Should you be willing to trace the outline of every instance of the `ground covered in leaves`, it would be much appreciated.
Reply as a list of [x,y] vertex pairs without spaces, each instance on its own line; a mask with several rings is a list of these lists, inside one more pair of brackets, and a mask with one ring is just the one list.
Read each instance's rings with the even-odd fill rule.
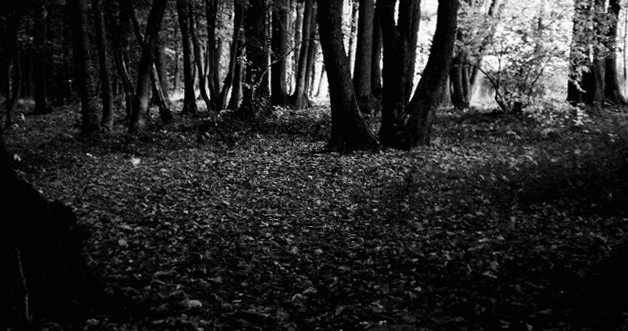
[[320,153],[329,130],[329,110],[323,107],[305,111],[278,111],[262,122],[243,124],[226,119],[216,127],[199,119],[178,117],[172,125],[155,124],[141,137],[129,137],[119,128],[96,145],[75,140],[79,111],[70,107],[50,115],[21,117],[5,136],[16,170],[48,197],[71,205],[90,234],[85,253],[105,293],[98,308],[73,326],[90,330],[169,329],[210,330],[289,330],[628,329],[627,206],[628,172],[622,114],[612,109],[591,112],[556,104],[545,104],[518,116],[474,110],[463,112],[439,110],[431,146],[408,151],[359,152],[344,156]]

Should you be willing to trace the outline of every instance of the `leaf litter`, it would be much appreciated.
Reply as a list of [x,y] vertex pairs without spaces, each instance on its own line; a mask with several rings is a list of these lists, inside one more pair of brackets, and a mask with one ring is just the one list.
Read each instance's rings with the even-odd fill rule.
[[576,162],[563,152],[566,147],[583,153],[597,149],[596,141],[607,136],[604,120],[577,121],[563,114],[536,112],[523,119],[473,112],[440,111],[434,130],[434,145],[407,152],[388,150],[376,153],[359,152],[344,156],[316,153],[324,143],[329,118],[324,108],[309,112],[283,112],[258,127],[236,127],[234,132],[210,132],[204,141],[196,139],[194,120],[180,118],[180,124],[162,128],[137,139],[115,132],[99,146],[84,145],[63,132],[76,119],[62,111],[45,117],[29,117],[17,130],[7,132],[7,143],[15,155],[14,166],[49,198],[59,199],[73,207],[91,235],[86,251],[89,263],[116,306],[85,321],[84,329],[249,329],[256,330],[347,329],[514,329],[615,328],[628,325],[627,309],[619,294],[628,293],[619,280],[627,271],[616,263],[617,256],[625,257],[626,214],[582,213],[581,201],[565,199],[521,202],[526,181],[543,162],[565,164]]

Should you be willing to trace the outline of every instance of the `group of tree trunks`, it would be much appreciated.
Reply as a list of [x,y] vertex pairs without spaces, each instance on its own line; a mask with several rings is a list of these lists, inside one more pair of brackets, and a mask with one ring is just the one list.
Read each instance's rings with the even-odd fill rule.
[[[568,85],[567,101],[574,103],[583,103],[595,106],[602,106],[604,102],[625,105],[626,101],[620,92],[618,76],[616,66],[616,42],[618,31],[618,21],[621,5],[620,0],[611,0],[607,2],[600,0],[591,1],[575,0],[574,5],[574,10],[572,40],[570,53],[571,75]],[[591,27],[595,30],[592,34]]]

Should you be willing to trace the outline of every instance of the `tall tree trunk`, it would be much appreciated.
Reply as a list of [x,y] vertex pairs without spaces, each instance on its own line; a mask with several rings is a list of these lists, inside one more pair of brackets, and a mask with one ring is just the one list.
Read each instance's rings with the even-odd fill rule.
[[112,48],[113,52],[114,62],[118,76],[122,82],[125,96],[125,108],[127,120],[131,118],[131,114],[135,97],[135,90],[129,72],[128,51],[131,19],[129,13],[125,8],[122,0],[117,0],[117,13],[114,12],[113,4],[109,1],[105,2],[107,12],[113,17],[109,20],[105,22],[111,22],[111,34],[113,46]]
[[34,21],[34,40],[33,40],[35,49],[34,56],[34,95],[35,103],[34,114],[42,114],[51,112],[52,108],[48,106],[47,95],[47,74],[48,70],[47,59],[48,57],[46,35],[47,28],[48,0],[43,0],[35,4],[36,7]]
[[[245,67],[243,61],[237,61],[235,65],[234,73],[234,77],[232,87],[231,95],[227,109],[234,110],[234,111],[239,109],[243,98],[243,83],[245,71]],[[245,37],[243,33],[240,37],[243,45],[246,37]]]
[[[593,62],[591,67],[591,71],[593,76],[593,88],[591,91],[591,98],[592,96],[591,104],[595,106],[602,106],[604,102],[605,82],[605,56],[606,50],[602,48],[606,45],[598,44],[600,45],[594,45],[593,50]],[[595,25],[598,29],[596,33],[601,34],[603,33],[599,29],[601,25],[605,24],[606,16],[605,0],[595,0],[593,11]]]
[[396,143],[400,148],[410,148],[420,145],[429,144],[432,119],[442,97],[442,92],[447,79],[447,75],[450,69],[452,59],[451,55],[455,44],[457,25],[458,0],[439,0],[437,21],[437,25],[431,48],[429,57],[415,93],[406,109],[406,113],[400,117],[403,123],[404,133]]
[[5,127],[10,127],[12,124],[12,109],[18,95],[19,78],[19,59],[17,47],[18,34],[23,13],[21,8],[15,3],[8,2],[11,6],[0,12],[0,89],[5,99]]
[[131,133],[142,132],[144,125],[144,117],[147,112],[149,107],[151,86],[151,78],[154,68],[154,51],[157,44],[161,24],[165,10],[167,0],[154,0],[149,15],[141,55],[138,67],[138,74],[137,89],[131,116],[130,129]]
[[[497,24],[491,24],[486,32],[481,44],[478,50],[477,55],[474,62],[475,64],[472,69],[470,80],[470,90],[469,95],[471,96],[475,93],[476,89],[480,87],[480,70],[486,50],[491,43],[494,35]],[[506,1],[498,0],[491,0],[491,3],[487,15],[490,18],[499,18],[504,7]]]
[[[461,47],[456,51],[449,75],[452,88],[451,91],[451,99],[452,103],[456,109],[460,110],[468,108],[470,103],[470,95],[469,97],[470,83],[467,73],[469,59],[466,51]],[[463,38],[460,32],[458,32],[458,39],[462,44]]]
[[190,23],[190,34],[192,42],[194,55],[194,61],[196,65],[198,76],[199,88],[201,96],[205,103],[208,112],[213,112],[213,106],[208,93],[207,88],[207,78],[204,71],[202,62],[204,58],[201,53],[201,49],[200,42],[196,34],[195,22],[195,18],[192,16],[189,21]]
[[378,110],[382,109],[380,99],[382,91],[382,68],[381,64],[382,56],[382,47],[383,43],[381,25],[381,11],[382,5],[377,4],[375,10],[373,20],[373,35],[371,73],[371,87],[374,97],[378,99],[377,102]]
[[101,87],[102,110],[101,129],[107,132],[111,130],[113,123],[113,106],[110,75],[108,53],[106,43],[106,35],[104,19],[102,11],[102,4],[100,0],[92,0],[92,8],[96,25],[96,41],[98,53],[99,65],[99,72]]
[[610,52],[605,61],[605,99],[612,104],[621,105],[626,105],[627,103],[621,92],[619,80],[619,76],[617,70],[617,50],[618,24],[621,7],[621,0],[609,0],[609,6],[608,10],[609,16],[609,23],[607,38],[607,43],[606,47]]
[[353,78],[353,83],[359,107],[362,112],[368,114],[373,113],[373,108],[374,98],[371,86],[371,73],[373,46],[373,30],[374,8],[374,0],[360,0],[358,24],[357,53]]
[[183,53],[184,93],[184,99],[182,113],[195,115],[197,112],[196,97],[194,89],[194,76],[192,58],[192,42],[190,34],[190,0],[177,0],[177,11],[179,23],[179,27],[182,35]]
[[81,114],[82,121],[80,134],[84,138],[99,138],[100,120],[96,99],[96,88],[93,69],[93,63],[91,55],[91,48],[89,42],[89,30],[88,23],[87,2],[80,0],[67,0],[66,5],[68,6],[70,22],[72,28],[74,57],[76,84],[81,100]]
[[354,93],[351,78],[349,59],[345,50],[341,34],[342,28],[342,1],[332,0],[318,0],[318,17],[321,42],[325,64],[329,78],[330,90],[330,98],[332,117],[332,124],[331,135],[327,146],[327,150],[343,153],[361,149],[374,149],[379,147],[379,143],[369,129],[361,116]]
[[220,97],[220,85],[219,81],[220,77],[220,42],[216,38],[216,34],[218,11],[218,0],[205,0],[205,10],[207,21],[207,59],[208,89],[210,94],[210,98],[212,102],[212,108],[215,112],[219,112],[221,109],[217,107],[219,103],[218,101]]
[[[242,29],[244,13],[244,7],[238,2],[234,2],[234,17],[232,43],[231,41],[229,68],[220,93],[219,103],[216,108],[220,111],[227,106],[227,99],[229,91],[232,90],[232,96],[234,93],[239,96],[239,92],[236,93],[235,89],[236,77],[238,82],[238,87],[240,86],[239,82],[240,72],[238,63],[240,62],[239,57],[242,52],[244,38]],[[235,107],[227,107],[230,109],[237,109],[237,101]]]
[[326,77],[326,72],[324,64],[321,67],[319,79],[316,96],[318,98],[325,98],[328,92],[328,89],[322,88],[324,87],[327,80]]
[[292,64],[293,70],[292,74],[293,78],[292,95],[294,95],[298,81],[298,74],[300,59],[301,50],[303,39],[303,23],[305,19],[305,3],[300,2],[297,0],[291,0],[294,8],[295,13],[294,32],[293,40],[294,44],[294,51],[293,66]]
[[351,6],[350,29],[348,50],[349,56],[351,74],[354,75],[353,70],[355,66],[356,55],[357,33],[359,5],[359,0],[349,0]]
[[158,77],[159,84],[162,96],[163,96],[164,102],[168,104],[168,108],[170,108],[169,78],[168,74],[167,65],[167,58],[165,41],[162,39],[160,39],[155,49],[155,57],[154,62]]
[[316,23],[316,14],[317,8],[314,2],[311,15],[311,20],[310,35],[308,39],[308,50],[306,66],[305,84],[304,89],[305,97],[309,104],[310,89],[312,84],[312,80],[315,72],[315,64],[317,48]]
[[245,13],[244,25],[246,38],[246,45],[247,65],[245,71],[245,80],[243,86],[243,96],[242,103],[238,110],[242,113],[247,114],[266,113],[270,108],[270,93],[268,79],[269,70],[268,66],[269,56],[269,46],[267,43],[267,16],[269,8],[266,0],[249,0],[249,6]]
[[383,37],[384,65],[383,69],[382,122],[379,133],[381,143],[386,146],[394,146],[397,142],[396,134],[398,130],[395,126],[400,114],[404,113],[412,92],[412,82],[414,75],[414,58],[416,54],[416,43],[418,31],[418,20],[420,20],[420,1],[406,0],[402,1],[399,6],[399,18],[395,24],[395,14],[396,0],[384,0],[377,6],[382,6],[380,15]]
[[272,28],[272,52],[271,93],[271,101],[272,105],[285,107],[287,104],[287,65],[288,61],[287,59],[289,52],[288,35],[289,19],[288,21],[289,9],[289,0],[277,0],[273,5]]
[[309,42],[311,27],[312,29],[314,18],[313,13],[313,0],[305,0],[303,14],[301,33],[301,43],[296,75],[296,83],[294,92],[290,99],[291,107],[295,109],[302,109],[309,106],[305,88],[308,68],[307,64],[307,60],[309,52],[310,43]]

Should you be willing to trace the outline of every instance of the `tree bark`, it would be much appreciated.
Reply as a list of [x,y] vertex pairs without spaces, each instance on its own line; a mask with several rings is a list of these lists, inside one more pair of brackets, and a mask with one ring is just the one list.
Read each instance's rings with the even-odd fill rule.
[[198,76],[199,88],[201,96],[207,108],[208,112],[213,112],[213,106],[208,93],[207,88],[207,78],[203,69],[203,63],[202,65],[203,57],[201,51],[200,42],[196,34],[195,20],[192,14],[189,21],[190,23],[190,36],[192,41],[194,56],[194,61],[196,65]]
[[359,107],[362,113],[369,114],[374,112],[373,108],[374,98],[371,86],[371,73],[373,46],[373,31],[374,9],[374,0],[360,0],[359,11],[358,24],[357,53],[353,78],[353,83]]
[[269,46],[267,43],[267,15],[269,8],[266,0],[249,0],[249,6],[245,12],[244,24],[246,39],[246,47],[247,65],[245,71],[245,78],[243,86],[243,99],[238,111],[244,114],[256,114],[265,113],[270,110],[270,93],[268,79],[269,70],[268,66],[269,56]]
[[288,21],[289,0],[277,0],[273,6],[272,29],[272,52],[273,56],[271,72],[271,101],[272,105],[286,107],[288,99],[287,88],[287,58],[289,53],[288,34],[289,19]]
[[101,130],[108,132],[111,131],[113,123],[113,106],[110,75],[108,53],[106,43],[106,35],[104,19],[102,11],[102,4],[100,0],[92,0],[92,8],[96,25],[96,40],[99,63],[99,72],[101,87],[102,111],[101,126]]
[[305,0],[303,14],[301,33],[301,40],[298,65],[297,68],[295,89],[290,99],[291,108],[298,109],[308,108],[309,104],[307,97],[305,88],[308,68],[307,63],[310,45],[309,41],[311,28],[316,23],[313,23],[314,19],[313,13],[313,0]]
[[609,5],[608,12],[610,21],[608,30],[606,47],[610,53],[605,60],[605,90],[604,92],[606,101],[616,105],[626,105],[627,103],[625,98],[621,92],[619,80],[619,76],[617,70],[617,48],[618,26],[619,16],[621,8],[621,0],[609,0]]
[[381,97],[382,89],[382,68],[381,64],[382,56],[382,47],[383,43],[381,25],[381,11],[382,5],[377,4],[375,10],[373,20],[373,37],[371,71],[371,88],[374,96],[377,100],[378,110],[381,109],[381,103],[379,99]]
[[0,12],[0,46],[0,89],[5,99],[5,121],[4,126],[8,128],[12,125],[12,110],[18,95],[19,78],[19,57],[17,47],[18,34],[23,14],[20,7],[16,4],[10,2],[11,6]]
[[345,50],[341,32],[342,28],[342,1],[332,0],[318,0],[318,6],[319,12],[318,17],[321,42],[325,64],[329,78],[330,90],[330,98],[332,117],[332,124],[331,135],[326,148],[330,151],[345,153],[362,149],[375,149],[379,147],[378,141],[369,129],[361,116],[354,93],[349,65],[349,59]]
[[35,49],[34,56],[34,95],[35,103],[34,114],[43,114],[51,112],[52,108],[48,105],[47,96],[47,74],[48,70],[47,59],[48,58],[47,53],[46,39],[47,29],[47,11],[48,1],[43,0],[35,4],[36,7],[34,21],[34,36],[33,40]]
[[192,58],[192,43],[190,33],[190,0],[177,0],[177,12],[182,39],[183,49],[183,62],[184,84],[184,99],[182,111],[183,114],[188,114],[195,115],[197,112],[196,97],[194,89],[194,78]]
[[395,14],[396,0],[383,0],[377,5],[381,7],[380,16],[383,38],[384,65],[383,69],[382,122],[379,133],[380,140],[383,145],[394,147],[397,143],[396,137],[398,129],[395,127],[400,114],[404,113],[412,92],[412,82],[414,75],[414,68],[416,52],[416,43],[418,32],[418,20],[420,20],[420,1],[404,0],[399,4],[399,18],[395,24]]
[[72,28],[74,57],[76,84],[81,101],[81,114],[82,122],[80,135],[84,138],[99,138],[100,121],[96,99],[96,90],[91,53],[91,48],[89,42],[89,32],[87,15],[87,2],[79,0],[67,0],[66,4],[70,13],[70,24]]
[[137,133],[143,130],[145,123],[144,117],[147,112],[149,107],[151,84],[151,78],[154,68],[154,51],[158,41],[158,37],[167,1],[168,0],[154,0],[149,15],[141,55],[138,67],[138,74],[137,89],[131,116],[130,129],[130,133]]
[[216,38],[216,33],[218,9],[218,0],[205,0],[205,9],[207,21],[207,49],[208,69],[207,67],[208,75],[208,88],[212,102],[212,110],[217,113],[221,110],[218,106],[219,102],[218,101],[220,97],[220,85],[219,81],[220,77],[220,60],[219,43]]
[[[460,110],[468,108],[470,104],[470,97],[469,93],[470,89],[470,81],[467,74],[469,59],[465,50],[461,48],[456,51],[450,71],[450,80],[452,88],[451,91],[451,100],[454,108]],[[464,39],[458,31],[458,39],[461,43]]]
[[437,25],[430,52],[429,58],[416,91],[407,108],[407,113],[401,116],[404,132],[397,141],[397,146],[404,148],[410,148],[429,143],[432,120],[434,113],[438,106],[442,97],[442,92],[447,79],[447,74],[450,69],[452,59],[451,55],[455,44],[457,25],[458,0],[439,0]]
[[[231,41],[229,68],[222,87],[220,95],[219,103],[217,107],[219,111],[223,109],[227,106],[227,99],[229,91],[232,90],[232,97],[235,93],[237,97],[240,93],[235,91],[236,81],[238,82],[238,90],[240,85],[239,83],[240,71],[238,63],[240,54],[242,54],[242,50],[244,43],[244,38],[242,30],[244,11],[244,7],[238,2],[234,2],[234,17],[232,43]],[[237,101],[235,107],[227,107],[230,109],[238,109]]]

